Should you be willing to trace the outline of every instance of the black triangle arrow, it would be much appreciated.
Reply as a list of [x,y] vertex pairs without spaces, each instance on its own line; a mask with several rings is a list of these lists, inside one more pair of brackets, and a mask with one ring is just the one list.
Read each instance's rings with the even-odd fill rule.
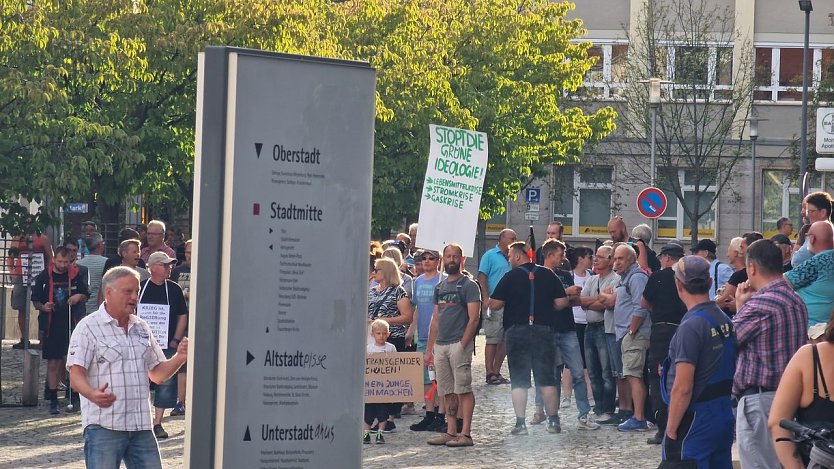
[[258,159],[259,159],[263,144],[261,143],[255,143],[256,155]]
[[246,353],[246,363],[247,365],[251,363],[254,359],[255,358],[248,350]]
[[269,228],[269,233],[272,234],[273,233],[273,229],[271,228]]
[[269,245],[269,249],[272,250],[273,250],[273,245],[271,245],[273,244]]
[[270,328],[266,327],[266,333],[269,333],[269,329]]
[[251,441],[251,437],[249,428],[247,425],[243,441]]

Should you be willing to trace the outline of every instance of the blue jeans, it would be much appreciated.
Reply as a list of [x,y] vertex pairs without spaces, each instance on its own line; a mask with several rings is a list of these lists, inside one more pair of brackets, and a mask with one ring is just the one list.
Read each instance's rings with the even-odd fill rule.
[[[584,378],[584,369],[578,339],[575,331],[568,331],[564,332],[553,332],[554,347],[560,351],[565,367],[569,369],[571,373],[572,387],[578,411],[579,419],[588,414],[590,410],[590,405],[587,396],[587,389]],[[541,402],[540,394],[537,389],[536,403]],[[557,374],[557,381],[561,375]]]
[[622,378],[623,367],[621,347],[620,348],[620,343],[616,338],[615,334],[606,333],[605,335],[609,358],[611,366],[612,376],[615,379]]
[[585,357],[595,403],[594,411],[598,414],[605,413],[613,413],[615,409],[616,385],[612,372],[606,337],[603,323],[587,325],[585,332]]
[[116,431],[107,429],[97,425],[89,425],[83,430],[85,462],[87,469],[119,469],[120,464],[123,460],[127,469],[161,469],[162,465],[159,450],[156,440],[151,430],[137,431]]

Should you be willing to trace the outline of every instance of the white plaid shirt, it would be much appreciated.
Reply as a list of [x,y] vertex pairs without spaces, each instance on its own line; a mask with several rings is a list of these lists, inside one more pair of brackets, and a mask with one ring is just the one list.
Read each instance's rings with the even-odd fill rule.
[[94,389],[109,383],[107,391],[115,394],[116,399],[111,407],[101,408],[81,395],[82,427],[95,424],[114,431],[136,431],[152,429],[148,371],[167,359],[153,337],[147,323],[136,315],[130,314],[127,334],[107,312],[103,303],[98,310],[81,320],[73,332],[70,342],[66,365],[68,370],[75,364],[86,369],[88,382]]

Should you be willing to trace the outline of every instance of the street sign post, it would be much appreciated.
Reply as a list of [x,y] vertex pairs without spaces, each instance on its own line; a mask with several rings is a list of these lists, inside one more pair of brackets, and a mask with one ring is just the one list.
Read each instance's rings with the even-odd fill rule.
[[649,187],[642,190],[637,197],[637,203],[638,211],[645,217],[654,219],[660,217],[665,211],[668,205],[666,196],[660,189],[653,187]]

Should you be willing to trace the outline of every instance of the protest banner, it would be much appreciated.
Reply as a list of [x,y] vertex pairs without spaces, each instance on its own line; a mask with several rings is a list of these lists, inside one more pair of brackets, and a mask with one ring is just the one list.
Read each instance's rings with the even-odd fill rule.
[[365,403],[388,403],[417,402],[423,400],[423,354],[418,352],[392,352],[388,353],[372,353],[366,355],[365,382]]
[[418,247],[441,251],[446,244],[457,243],[461,245],[466,255],[473,255],[477,223],[488,158],[488,145],[486,133],[435,125],[430,125],[430,150],[418,221],[419,227]]

